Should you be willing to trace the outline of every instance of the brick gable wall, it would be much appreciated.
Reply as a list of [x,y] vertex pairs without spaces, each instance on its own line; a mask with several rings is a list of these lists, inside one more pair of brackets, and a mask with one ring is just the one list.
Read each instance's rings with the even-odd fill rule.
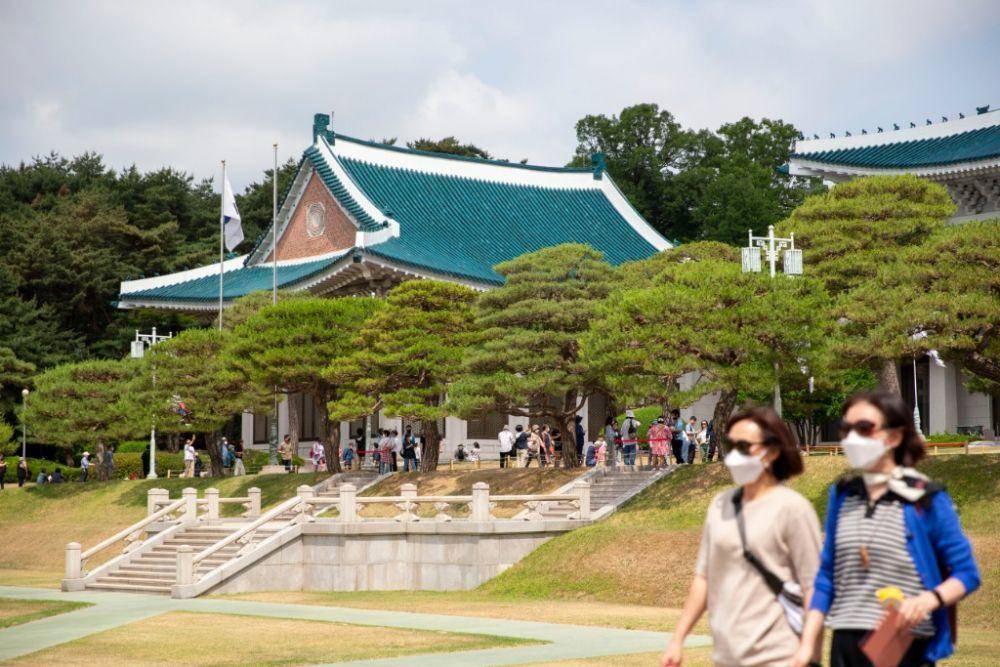
[[[278,260],[299,259],[347,249],[355,244],[357,228],[335,201],[316,174],[312,174],[303,194],[298,203],[290,223],[278,241]],[[310,205],[319,202],[325,210],[325,228],[320,235],[313,237],[309,235],[306,223],[307,215]],[[271,261],[270,252],[265,261]]]

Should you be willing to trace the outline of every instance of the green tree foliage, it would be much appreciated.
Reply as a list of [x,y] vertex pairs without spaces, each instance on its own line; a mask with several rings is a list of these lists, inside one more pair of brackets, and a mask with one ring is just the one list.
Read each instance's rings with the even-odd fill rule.
[[483,159],[490,159],[491,155],[485,150],[478,147],[471,143],[463,144],[453,136],[450,136],[437,140],[421,138],[411,142],[407,142],[407,146],[412,149]]
[[[242,195],[237,195],[237,205],[240,212],[244,234],[248,242],[259,239],[263,235],[270,232],[272,219],[273,205],[273,190],[272,179],[273,169],[265,169],[262,180],[253,182],[246,187]],[[279,204],[281,199],[291,186],[298,168],[298,163],[294,160],[290,159],[278,167],[278,190]]]
[[[232,333],[215,329],[189,329],[169,340],[152,347],[143,359],[141,371],[130,389],[128,399],[130,419],[145,428],[154,421],[158,430],[175,433],[197,433],[204,434],[214,476],[221,475],[222,459],[219,444],[221,430],[236,415],[244,411],[263,408],[267,403],[268,394],[247,383],[243,374],[233,367],[224,353]],[[192,419],[181,419],[176,410],[177,401],[182,401],[194,414]],[[151,382],[155,373],[155,385]]]
[[919,244],[904,248],[895,259],[880,266],[874,280],[866,281],[851,292],[851,298],[845,302],[844,313],[849,322],[850,336],[844,344],[853,358],[919,356],[934,348],[957,362],[977,379],[975,388],[996,394],[1000,388],[1000,219],[943,226]]
[[[821,279],[837,301],[837,315],[843,315],[858,310],[851,305],[860,288],[876,279],[880,268],[896,262],[905,249],[918,246],[943,227],[945,220],[954,212],[954,205],[943,186],[910,175],[861,178],[838,185],[826,193],[808,198],[778,229],[783,235],[794,232],[798,247],[802,247],[806,272]],[[880,384],[891,390],[899,392],[899,381],[895,361],[906,349],[897,345],[898,339],[885,338],[878,341],[876,346],[866,349],[848,347],[844,351],[860,353],[857,362],[870,362],[879,373]],[[842,340],[848,341],[851,336],[863,335],[864,323],[847,320]],[[908,295],[890,307],[901,307]]]
[[578,121],[576,128],[578,143],[571,166],[590,166],[593,153],[604,153],[609,172],[628,199],[651,224],[666,236],[683,240],[706,239],[736,244],[745,236],[748,223],[763,228],[782,219],[811,191],[822,187],[819,182],[789,177],[777,170],[789,160],[797,133],[793,126],[778,120],[745,118],[722,126],[715,132],[684,130],[670,112],[652,104],[638,104],[624,109],[617,115],[589,115]]
[[402,283],[389,292],[385,307],[365,324],[356,342],[354,354],[345,361],[334,360],[327,369],[328,377],[342,386],[343,397],[331,406],[340,419],[349,420],[380,410],[385,414],[419,422],[424,443],[420,467],[425,471],[435,471],[439,456],[440,440],[438,422],[448,415],[443,402],[449,385],[460,372],[473,319],[473,306],[477,293],[472,289],[456,284],[430,280],[415,280]]
[[0,418],[0,452],[6,453],[4,446],[11,440],[14,434],[14,427],[4,420]]
[[312,297],[292,299],[262,308],[236,329],[227,348],[226,365],[235,369],[262,392],[267,393],[275,386],[288,393],[303,393],[312,397],[323,426],[323,442],[329,471],[340,472],[339,423],[330,420],[327,404],[337,396],[338,386],[332,382],[324,371],[328,364],[337,366],[355,350],[355,340],[362,326],[381,305],[376,299],[347,297],[329,299]]
[[[604,375],[612,395],[629,404],[669,403],[684,405],[715,391],[722,392],[715,418],[723,424],[739,395],[760,401],[768,399],[777,380],[786,391],[805,388],[809,377],[802,367],[814,374],[829,364],[826,343],[831,332],[830,301],[820,282],[813,280],[742,273],[738,263],[713,259],[690,259],[677,250],[665,260],[657,258],[662,268],[648,287],[626,288],[605,300],[589,332],[581,340],[583,361]],[[676,380],[688,373],[697,373],[699,378],[692,388],[681,390]],[[710,245],[689,254],[711,256],[716,251]]]
[[578,340],[596,316],[601,300],[609,294],[614,284],[614,271],[596,250],[581,244],[563,244],[523,255],[494,267],[506,280],[504,285],[481,295],[476,310],[476,339],[465,360],[465,375],[454,384],[451,397],[455,408],[464,416],[474,416],[490,411],[551,420],[559,424],[564,436],[564,458],[568,466],[578,465],[573,444],[574,420],[589,395],[603,388],[602,379],[580,357]]
[[23,416],[32,439],[64,448],[70,458],[74,449],[91,446],[100,438],[109,443],[117,443],[143,433],[127,416],[127,408],[121,399],[128,394],[128,389],[140,371],[139,364],[130,360],[93,360],[59,365],[35,376],[35,388],[30,395]]

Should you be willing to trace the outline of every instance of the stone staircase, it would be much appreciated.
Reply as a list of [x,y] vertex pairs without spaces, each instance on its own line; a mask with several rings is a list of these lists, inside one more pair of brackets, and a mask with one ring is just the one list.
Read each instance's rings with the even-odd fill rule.
[[[601,519],[619,506],[654,482],[673,470],[672,466],[661,470],[643,469],[632,470],[625,468],[596,468],[581,478],[590,483],[590,495],[592,512],[599,513]],[[553,520],[564,519],[573,512],[564,506],[546,506],[539,509],[539,513],[544,519]]]
[[[314,486],[315,496],[319,498],[339,498],[339,490],[342,485],[350,483],[354,485],[359,492],[375,482],[378,478],[378,474],[372,471],[352,471],[333,475],[322,482]],[[279,515],[278,520],[287,520],[295,517],[295,510],[290,510]]]
[[[139,554],[128,562],[117,567],[87,584],[87,589],[112,590],[116,591],[170,594],[172,585],[177,581],[177,551],[180,546],[189,545],[196,552],[202,551],[228,536],[240,528],[240,524],[228,525],[199,525],[183,529],[149,550]],[[204,574],[233,558],[243,548],[243,544],[234,544],[225,547],[200,563],[197,572]],[[261,541],[272,534],[274,529],[261,528],[254,536],[254,542]]]

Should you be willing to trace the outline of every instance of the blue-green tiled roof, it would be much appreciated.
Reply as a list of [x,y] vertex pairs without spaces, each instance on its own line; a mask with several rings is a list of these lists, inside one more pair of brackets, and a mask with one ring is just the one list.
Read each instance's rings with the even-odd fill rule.
[[489,283],[501,283],[503,278],[491,267],[522,254],[566,242],[585,243],[604,253],[605,259],[613,264],[645,258],[657,251],[618,212],[602,191],[595,189],[560,189],[502,183],[388,167],[338,156],[341,164],[354,181],[380,209],[389,211],[400,226],[401,236],[366,248],[366,252],[414,266]]
[[818,162],[849,166],[892,169],[901,169],[951,164],[1000,157],[1000,124],[948,136],[871,146],[825,151],[797,153],[792,157]]
[[[129,300],[213,301],[218,299],[219,276],[214,274],[171,285],[132,292],[122,293],[121,298]],[[224,299],[228,300],[240,297],[255,291],[270,290],[272,286],[272,267],[268,263],[250,267],[246,266],[224,273]],[[339,255],[319,260],[292,265],[278,266],[277,275],[278,288],[288,287],[321,271],[343,257],[344,253]]]
[[330,191],[339,202],[353,217],[358,223],[362,231],[375,231],[383,226],[382,221],[376,221],[363,209],[361,205],[350,196],[347,190],[336,175],[323,158],[320,152],[314,145],[305,151],[305,157],[309,159],[317,173]]

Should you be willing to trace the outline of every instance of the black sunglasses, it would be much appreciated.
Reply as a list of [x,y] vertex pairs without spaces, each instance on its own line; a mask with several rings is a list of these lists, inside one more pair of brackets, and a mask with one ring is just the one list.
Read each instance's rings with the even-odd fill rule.
[[734,449],[743,454],[748,454],[751,448],[756,445],[768,446],[773,443],[768,441],[754,442],[740,439],[735,441],[728,438],[728,436],[723,439],[727,449],[732,450]]
[[851,431],[855,431],[860,435],[864,437],[869,437],[880,428],[875,423],[869,420],[859,420],[854,423],[841,420],[838,426],[839,435],[841,439],[845,438]]

